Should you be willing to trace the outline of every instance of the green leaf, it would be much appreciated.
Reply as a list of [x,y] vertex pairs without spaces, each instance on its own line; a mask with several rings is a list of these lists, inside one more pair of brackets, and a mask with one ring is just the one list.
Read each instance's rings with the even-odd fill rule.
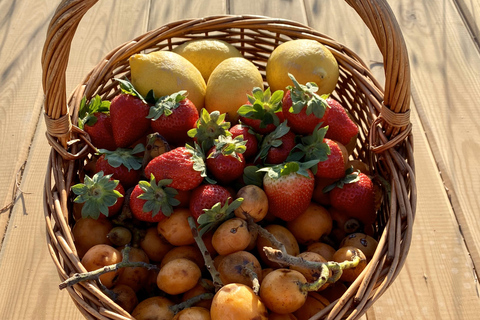
[[79,183],[71,187],[72,191],[77,195],[80,195],[86,193],[88,188],[83,184]]
[[285,135],[290,131],[290,126],[289,128],[286,120],[280,124],[274,131],[265,136],[259,148],[259,152],[254,160],[254,163],[260,159],[265,160],[268,154],[268,151],[273,147],[277,147],[281,146],[282,142],[281,138]]
[[108,150],[104,149],[99,149],[99,155],[105,154],[105,158],[108,162],[111,167],[117,168],[123,165],[129,170],[139,170],[142,166],[143,158],[135,155],[142,152],[145,150],[143,144],[137,144],[133,149],[119,148],[113,151]]
[[263,183],[263,178],[264,174],[262,172],[258,172],[259,167],[251,165],[253,166],[247,166],[244,168],[243,179],[244,183],[247,185],[255,185],[261,187],[262,187]]
[[161,97],[156,101],[154,105],[150,108],[149,113],[147,116],[148,119],[157,120],[163,115],[168,116],[172,114],[174,110],[180,106],[180,102],[186,98],[186,91],[184,90],[172,94]]
[[140,98],[144,103],[148,103],[147,102],[143,96],[136,90],[131,82],[126,78],[123,80],[124,79],[113,78],[118,82],[119,82],[122,93],[132,95],[132,96]]
[[209,209],[204,209],[204,213],[200,215],[197,219],[197,223],[199,224],[199,235],[202,236],[207,232],[216,228],[223,222],[234,217],[234,210],[240,206],[244,199],[240,198],[235,199],[231,204],[227,203],[231,200],[229,198],[226,203],[222,206],[220,202],[215,204]]

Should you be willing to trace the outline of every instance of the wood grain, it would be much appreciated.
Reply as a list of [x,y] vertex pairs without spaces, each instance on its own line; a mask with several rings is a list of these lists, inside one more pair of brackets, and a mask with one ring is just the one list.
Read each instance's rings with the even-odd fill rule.
[[[21,187],[27,193],[14,206],[0,257],[0,319],[84,319],[66,292],[58,290],[59,279],[54,265],[47,250],[46,242],[42,192],[47,160],[50,148],[44,136],[45,128],[43,118],[39,118],[42,102],[40,56],[49,20],[56,6],[54,2],[23,1],[21,7],[15,7],[12,17],[5,21],[10,21],[10,30],[5,30],[3,51],[10,47],[11,52],[2,52],[2,56],[12,58],[12,64],[0,63],[4,75],[8,76],[9,90],[2,93],[9,104],[2,104],[1,109],[9,118],[10,129],[1,124],[2,141],[9,144],[4,146],[13,153],[17,151],[25,144],[22,163],[27,159],[27,150],[30,149]],[[126,1],[117,2],[101,1],[86,14],[73,41],[67,78],[67,92],[71,91],[90,69],[108,52],[119,44],[145,32],[147,25],[147,6],[149,1],[136,1],[135,9]],[[14,181],[14,158],[10,159],[8,151],[0,154],[2,166],[1,173]],[[24,101],[28,96],[27,92],[33,92],[32,101]],[[32,18],[28,24],[22,20],[26,15]],[[7,133],[18,135],[18,138],[6,136]],[[24,33],[29,37],[21,37]],[[18,47],[17,52],[12,49]]]
[[412,74],[413,96],[438,167],[445,185],[469,252],[477,271],[480,266],[480,222],[478,217],[480,181],[477,177],[480,172],[480,144],[477,138],[480,133],[478,103],[480,96],[480,55],[452,2],[411,1],[408,6],[402,1],[391,1],[391,5],[401,24],[407,44],[410,49],[411,68],[416,71]]
[[[417,218],[414,225],[414,240],[404,269],[392,285],[367,314],[369,319],[470,319],[480,307],[476,294],[476,284],[468,250],[458,229],[457,221],[444,188],[422,126],[425,117],[420,120],[414,111],[412,120],[414,127],[416,168],[419,200],[418,198]],[[308,1],[306,5],[308,19],[313,27],[333,37],[358,53],[370,67],[378,80],[383,83],[383,68],[382,57],[366,27],[352,9],[343,3],[332,1]],[[434,94],[430,92],[438,81],[428,81],[427,77],[432,77],[425,65],[412,63],[412,74],[415,79],[419,75],[426,77],[415,87],[418,89],[414,99],[413,111],[418,110],[419,97],[436,94],[438,99],[448,93],[436,90]],[[409,46],[410,56],[426,59],[425,34],[429,29],[421,29],[406,36],[407,42],[415,41],[424,46]],[[389,1],[394,8],[406,10],[410,8],[405,1]],[[434,114],[438,104],[428,104],[423,107]],[[403,29],[405,12],[396,10]],[[435,59],[437,51],[430,51],[427,59]],[[452,28],[448,32],[461,32],[464,25],[458,24],[459,30]],[[445,138],[440,131],[435,131],[435,137]],[[435,77],[440,81],[445,78],[445,74]],[[471,304],[458,303],[460,301],[471,301]],[[443,129],[449,128],[445,122]],[[439,303],[443,308],[438,309]]]
[[[0,88],[0,95],[2,99],[0,106],[0,141],[2,149],[0,157],[0,209],[12,204],[12,200],[19,202],[19,194],[16,189],[17,177],[21,178],[21,169],[27,159],[30,146],[40,114],[43,93],[39,84],[41,77],[40,56],[44,38],[44,30],[54,6],[47,1],[39,1],[32,3],[5,0],[0,2],[0,80],[2,84]],[[11,210],[7,208],[4,212],[0,213],[0,247]],[[26,12],[30,12],[30,23],[24,23],[22,17]]]
[[459,11],[460,17],[463,18],[468,29],[470,30],[472,39],[477,44],[475,45],[480,46],[480,2],[476,1],[468,0],[454,0],[453,2],[457,7]]
[[[368,320],[427,319],[475,319],[480,308],[477,284],[469,253],[479,267],[480,223],[474,217],[480,205],[477,195],[479,191],[477,135],[479,130],[475,104],[479,99],[480,59],[474,43],[452,1],[389,0],[404,32],[410,54],[414,92],[412,120],[414,128],[418,191],[419,196],[413,243],[405,266],[399,277],[367,314]],[[0,159],[0,206],[8,204],[12,198],[17,171],[27,162],[20,187],[26,193],[17,199],[9,220],[8,212],[0,214],[0,239],[5,225],[9,224],[0,253],[0,319],[83,319],[66,292],[57,290],[59,279],[46,247],[42,192],[46,161],[50,149],[44,136],[45,128],[41,115],[42,101],[40,57],[47,25],[58,1],[2,0],[0,4],[0,77],[3,81],[0,87],[0,141],[2,148]],[[305,23],[345,44],[362,56],[382,84],[383,80],[382,58],[364,25],[346,3],[330,0],[275,0],[204,0],[200,1],[178,0],[158,1],[144,0],[132,2],[122,1],[101,1],[88,12],[80,25],[73,43],[67,80],[68,93],[104,55],[116,46],[148,30],[179,19],[227,13],[238,14],[257,14],[290,19]],[[478,18],[478,4],[467,0],[456,0],[472,15],[474,24]],[[450,192],[445,192],[443,182]]]

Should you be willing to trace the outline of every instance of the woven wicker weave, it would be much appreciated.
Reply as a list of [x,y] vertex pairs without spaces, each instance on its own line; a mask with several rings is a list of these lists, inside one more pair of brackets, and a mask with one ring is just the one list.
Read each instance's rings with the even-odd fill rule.
[[[402,34],[390,8],[385,0],[346,0],[361,17],[370,30],[384,58],[385,74],[385,89],[376,81],[367,67],[356,54],[341,44],[309,27],[293,21],[255,16],[216,16],[174,22],[140,36],[118,47],[105,57],[84,79],[67,100],[65,75],[71,42],[78,24],[85,13],[98,0],[65,0],[59,6],[50,24],[42,57],[45,118],[47,126],[47,139],[52,147],[45,183],[45,213],[48,246],[62,282],[76,272],[86,272],[77,256],[71,231],[71,207],[70,188],[90,149],[88,135],[76,126],[78,109],[83,95],[88,100],[98,94],[104,99],[109,99],[119,92],[117,85],[112,79],[129,75],[128,56],[142,51],[169,50],[191,39],[211,37],[224,40],[234,45],[265,75],[265,64],[271,51],[280,44],[291,39],[304,38],[314,39],[325,45],[332,51],[340,66],[340,80],[333,95],[350,111],[360,128],[360,134],[353,156],[366,162],[391,183],[391,198],[383,202],[377,221],[379,246],[369,265],[341,298],[311,319],[358,319],[383,293],[395,279],[404,264],[410,246],[416,202],[412,135],[409,118],[410,80],[408,57]],[[86,282],[67,289],[80,311],[89,319],[133,319],[130,315],[104,295],[94,282]]]

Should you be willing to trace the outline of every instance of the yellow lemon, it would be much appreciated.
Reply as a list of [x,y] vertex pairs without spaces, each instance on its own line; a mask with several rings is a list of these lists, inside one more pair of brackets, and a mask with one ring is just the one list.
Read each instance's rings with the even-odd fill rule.
[[129,60],[131,71],[131,82],[137,91],[144,96],[152,89],[156,97],[159,97],[172,94],[182,90],[186,90],[188,95],[187,97],[194,103],[198,110],[203,109],[206,89],[206,84],[199,70],[189,61],[176,53],[168,51],[158,51],[145,54],[136,54],[131,56]]
[[305,84],[308,82],[314,82],[319,86],[318,94],[325,94],[330,93],[335,89],[339,76],[339,70],[337,61],[329,49],[317,41],[308,39],[299,39],[285,42],[274,49],[267,62],[266,69],[266,78],[272,92],[276,90],[285,90],[286,86],[294,85],[288,75],[289,72],[295,77],[300,84]]
[[233,57],[243,57],[241,53],[232,45],[224,41],[216,39],[201,39],[189,41],[173,49],[173,52],[177,53],[188,60],[200,71],[206,82],[208,82],[210,75],[219,63],[226,59]]
[[238,108],[247,103],[247,95],[252,93],[253,88],[258,87],[263,90],[263,80],[259,71],[253,63],[244,58],[229,58],[220,63],[214,70],[211,75],[207,84],[205,100],[205,108],[210,112],[217,110],[221,113],[227,113],[230,121],[235,122],[238,118],[237,112]]

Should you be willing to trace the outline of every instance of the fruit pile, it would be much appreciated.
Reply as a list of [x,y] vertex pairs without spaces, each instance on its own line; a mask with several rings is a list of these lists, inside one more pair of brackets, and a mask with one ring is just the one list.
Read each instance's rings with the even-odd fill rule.
[[88,272],[88,279],[96,279],[106,294],[137,319],[307,319],[340,297],[366,266],[375,252],[377,241],[372,237],[381,193],[366,163],[353,159],[352,153],[357,143],[359,129],[344,107],[330,95],[335,88],[339,75],[337,62],[327,48],[313,40],[294,40],[283,43],[272,52],[266,67],[267,87],[258,69],[233,46],[220,40],[202,39],[187,42],[171,51],[160,51],[130,56],[131,79],[116,79],[122,91],[108,102],[97,96],[89,101],[83,99],[79,113],[79,126],[89,134],[94,151],[85,161],[79,172],[80,182],[71,187],[75,222],[73,230],[77,253]]

